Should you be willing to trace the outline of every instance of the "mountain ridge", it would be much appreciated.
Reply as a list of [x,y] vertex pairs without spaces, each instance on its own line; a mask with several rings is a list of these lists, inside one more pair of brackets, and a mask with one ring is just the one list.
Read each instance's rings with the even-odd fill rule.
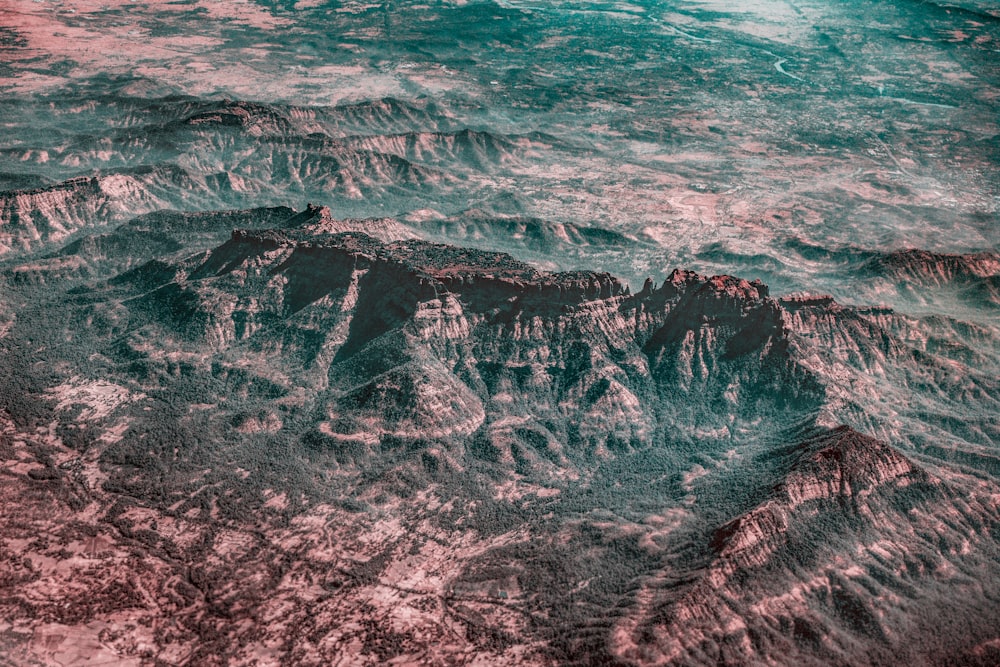
[[[89,502],[141,552],[147,579],[130,574],[118,609],[145,619],[164,614],[128,591],[155,590],[208,625],[261,612],[267,599],[283,599],[296,626],[324,634],[347,618],[395,624],[399,649],[454,660],[453,650],[487,651],[496,663],[563,664],[582,654],[612,664],[735,664],[788,658],[806,664],[888,662],[892,655],[987,655],[992,621],[989,590],[968,584],[972,572],[993,573],[998,512],[995,483],[948,464],[944,439],[872,439],[857,428],[893,424],[861,392],[878,392],[878,380],[978,384],[963,400],[980,406],[992,392],[987,362],[961,380],[954,364],[969,353],[932,342],[927,325],[885,308],[849,306],[823,294],[773,296],[762,281],[676,269],[636,290],[604,271],[544,271],[507,254],[398,237],[390,220],[339,219],[326,207],[310,205],[301,211],[278,207],[210,215],[156,212],[73,241],[48,257],[88,261],[89,271],[51,277],[77,286],[20,306],[1,341],[11,363],[2,371],[40,400],[29,411],[24,397],[0,396],[14,414],[5,437],[25,466],[10,491],[22,505],[36,484],[70,503]],[[926,599],[980,620],[950,642],[934,647],[906,628],[930,626],[919,602]],[[171,527],[180,522],[213,544],[256,545],[232,564],[213,555],[186,588],[167,575],[225,547],[190,546]],[[274,569],[262,581],[249,573],[259,560],[282,562],[325,593],[296,599]],[[463,625],[456,649],[434,644],[426,625],[450,619]],[[234,657],[246,635],[228,621],[215,635]],[[400,590],[423,611],[408,620],[393,620]],[[78,348],[101,370],[67,376]],[[204,641],[207,630],[188,628],[171,636],[188,647]],[[10,590],[12,598],[45,617],[74,623]],[[76,478],[44,457],[47,450],[83,468]],[[335,655],[306,641],[286,655]],[[39,327],[54,303],[67,315],[57,326]],[[64,586],[58,571],[31,570],[46,585]],[[78,606],[81,624],[102,617],[103,607]],[[989,331],[971,328],[962,335],[981,350]],[[41,284],[12,283],[23,297],[42,294]],[[386,642],[375,626],[361,626],[365,642]],[[301,521],[320,522],[294,538],[287,531]],[[261,524],[246,523],[246,507],[259,507]],[[56,431],[33,433],[29,414]],[[291,636],[279,623],[264,632],[271,638]],[[41,377],[33,349],[53,370]],[[98,530],[110,546],[124,538]],[[975,463],[975,449],[955,452]]]

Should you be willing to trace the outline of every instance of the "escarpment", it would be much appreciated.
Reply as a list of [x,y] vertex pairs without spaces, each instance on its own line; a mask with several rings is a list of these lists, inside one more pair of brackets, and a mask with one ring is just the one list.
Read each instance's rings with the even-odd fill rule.
[[869,261],[869,267],[872,272],[900,280],[904,280],[921,285],[941,285],[956,281],[964,281],[1000,275],[1000,255],[991,252],[956,254],[935,253],[918,249],[905,249],[879,256]]
[[[238,227],[226,243],[186,259],[138,267],[112,281],[126,289],[134,326],[130,346],[159,335],[190,351],[206,346],[227,365],[248,354],[267,355],[259,373],[277,372],[309,386],[310,400],[327,401],[314,392],[337,392],[341,368],[353,358],[394,350],[407,359],[416,353],[438,360],[452,377],[443,386],[467,388],[485,410],[477,439],[492,457],[491,442],[509,441],[513,430],[533,443],[570,443],[570,450],[601,458],[671,440],[722,441],[817,420],[826,425],[845,423],[886,438],[898,433],[899,414],[906,406],[893,398],[897,386],[933,383],[973,403],[996,387],[986,368],[960,375],[961,350],[942,348],[890,309],[843,306],[828,296],[771,297],[763,282],[675,270],[660,283],[649,280],[635,293],[611,274],[585,271],[547,273],[502,253],[437,244],[388,234],[383,241],[360,230],[386,231],[379,220],[336,220],[328,208],[311,206],[269,228]],[[979,441],[991,438],[985,417],[969,426]],[[251,218],[272,221],[280,208]],[[951,390],[971,382],[974,388],[963,394]],[[918,414],[933,424],[935,414]],[[459,397],[458,406],[473,405]]]
[[997,1],[739,2],[334,1],[0,2],[0,667],[27,665],[633,667],[1000,667],[1000,216],[1000,6]]
[[[140,166],[109,171],[96,176],[77,177],[40,189],[0,192],[0,256],[14,252],[33,252],[84,230],[95,230],[128,220],[136,215],[168,209],[177,189],[194,191],[204,184],[186,170],[175,165]],[[203,199],[192,199],[188,205],[199,201],[219,204],[219,199],[209,195]]]
[[712,543],[726,569],[734,571],[738,567],[763,564],[767,558],[783,541],[790,526],[794,524],[791,514],[807,503],[824,503],[847,504],[853,512],[871,514],[871,504],[881,502],[887,493],[901,490],[913,484],[922,484],[928,493],[933,487],[927,473],[887,444],[861,434],[846,426],[840,426],[796,445],[785,455],[790,462],[789,469],[773,488],[769,498],[764,503],[720,528],[713,537]]
[[74,231],[90,224],[104,214],[109,202],[108,194],[102,189],[99,179],[91,177],[74,179],[41,189],[8,191],[0,194],[0,254],[6,254],[14,250],[21,251],[30,250],[46,242],[66,237]]
[[[728,438],[765,420],[798,420],[815,411],[822,392],[791,355],[781,310],[763,284],[725,276],[707,277],[678,269],[659,286],[648,284],[637,294],[608,273],[581,272],[545,273],[504,254],[410,240],[385,243],[358,231],[329,233],[328,212],[312,208],[281,228],[235,230],[226,244],[177,264],[181,276],[156,287],[148,283],[148,271],[134,270],[139,290],[129,301],[149,334],[166,326],[165,335],[211,347],[226,358],[245,348],[278,355],[272,362],[299,375],[286,360],[306,361],[304,377],[344,414],[323,427],[331,438],[339,423],[354,434],[366,406],[341,394],[344,371],[355,359],[388,354],[402,360],[397,370],[382,367],[360,376],[352,369],[350,387],[362,387],[382,405],[421,423],[418,414],[436,409],[434,401],[404,400],[403,384],[419,394],[428,380],[407,370],[413,357],[436,360],[438,399],[469,415],[451,420],[476,425],[486,452],[508,451],[513,438],[527,452],[560,441],[585,458],[651,446],[668,436]],[[425,428],[423,437],[469,435],[466,427],[457,430]],[[127,273],[117,283],[129,284]]]
[[957,254],[937,253],[919,249],[907,249],[877,255],[862,266],[863,271],[874,278],[877,286],[894,290],[919,303],[934,303],[936,295],[945,294],[968,308],[980,309],[985,307],[993,309],[1000,307],[1000,256],[995,252],[985,252]]
[[[890,446],[843,426],[817,434],[783,451],[775,482],[756,505],[713,531],[705,560],[696,564],[686,579],[681,561],[667,565],[665,574],[650,576],[637,597],[640,602],[627,612],[614,631],[616,656],[634,665],[702,663],[710,659],[724,665],[783,659],[810,665],[865,662],[887,665],[903,656],[922,664],[936,664],[929,656],[968,651],[979,637],[990,636],[997,616],[972,597],[955,607],[985,615],[970,627],[966,636],[928,638],[925,633],[934,624],[916,590],[936,601],[938,587],[961,581],[970,540],[988,551],[992,549],[980,527],[998,525],[997,504],[965,481],[939,479]],[[683,582],[667,589],[659,582],[664,578]],[[878,640],[863,649],[858,637]]]
[[[121,493],[179,517],[243,521],[246,502],[265,507],[284,528],[274,550],[313,532],[309,507],[337,507],[336,537],[318,546],[316,582],[338,575],[321,604],[355,604],[397,584],[413,563],[439,563],[397,589],[444,606],[486,633],[516,622],[554,663],[581,653],[615,664],[855,664],[932,654],[933,619],[921,609],[929,598],[978,623],[939,650],[963,655],[989,639],[997,617],[988,591],[969,583],[996,574],[997,491],[991,481],[927,462],[942,452],[971,465],[989,465],[990,415],[968,412],[963,427],[982,449],[953,449],[931,429],[938,415],[901,399],[906,386],[939,387],[956,406],[989,406],[998,386],[984,349],[996,339],[990,327],[905,316],[888,307],[843,305],[828,295],[773,296],[762,281],[678,269],[635,290],[607,272],[544,271],[507,254],[416,240],[394,219],[339,219],[325,206],[299,211],[278,207],[210,215],[156,212],[69,243],[57,252],[5,266],[20,294],[45,296],[41,286],[76,275],[76,289],[52,297],[64,313],[55,325],[45,305],[0,312],[0,340],[11,353],[9,376],[50,359],[55,379],[40,384],[66,443],[102,449],[97,460],[107,494]],[[889,437],[906,409],[926,428],[911,439]],[[83,414],[108,427],[102,440],[87,444],[88,424],[68,425]],[[92,379],[64,368],[95,367]],[[142,539],[161,540],[150,527]]]

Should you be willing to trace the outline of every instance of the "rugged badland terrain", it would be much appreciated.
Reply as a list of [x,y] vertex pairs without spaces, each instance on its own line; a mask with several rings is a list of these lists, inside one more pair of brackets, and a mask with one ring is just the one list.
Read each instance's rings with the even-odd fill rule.
[[996,103],[1000,18],[987,3],[646,3],[227,4],[202,2],[107,6],[85,3],[16,3],[0,11],[0,76],[0,390],[0,664],[251,665],[405,664],[460,665],[993,665],[1000,662],[1000,274]]

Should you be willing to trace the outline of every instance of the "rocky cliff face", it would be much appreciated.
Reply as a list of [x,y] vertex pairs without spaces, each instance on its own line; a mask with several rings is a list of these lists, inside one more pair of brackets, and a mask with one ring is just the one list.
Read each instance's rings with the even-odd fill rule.
[[[792,355],[781,308],[763,285],[726,276],[708,277],[676,270],[660,287],[649,283],[636,295],[610,275],[583,272],[544,274],[505,255],[412,241],[382,243],[362,233],[326,233],[333,225],[319,215],[320,223],[266,231],[235,231],[227,244],[160,274],[170,281],[159,285],[149,282],[149,268],[138,268],[118,283],[133,281],[141,292],[128,301],[135,322],[151,328],[131,333],[139,347],[150,337],[173,337],[227,356],[240,346],[305,363],[313,387],[329,387],[320,432],[330,439],[377,440],[383,430],[372,425],[375,413],[396,415],[395,420],[424,426],[383,432],[451,441],[482,429],[480,444],[500,457],[524,456],[537,461],[566,456],[603,458],[656,443],[669,431],[676,436],[727,439],[760,426],[761,420],[796,422],[815,412],[822,393],[816,381]],[[434,428],[445,413],[447,423],[466,426]]]
[[[988,637],[997,618],[982,599],[942,601],[936,593],[915,594],[950,586],[971,587],[967,575],[985,562],[965,556],[977,548],[991,554],[996,547],[982,526],[996,525],[999,506],[970,479],[942,481],[883,443],[841,426],[787,449],[778,480],[756,506],[717,529],[711,541],[711,555],[681,588],[664,586],[664,579],[684,578],[673,561],[666,571],[650,577],[639,597],[641,603],[624,615],[615,632],[617,655],[633,664],[733,664],[792,660],[799,664],[891,664],[900,660],[926,665],[957,658],[972,647],[964,640],[928,634],[939,620],[923,608],[942,604],[972,619],[971,634]],[[876,638],[877,649],[858,641],[861,637]]]
[[108,197],[96,178],[80,178],[42,189],[3,192],[0,208],[0,253],[7,253],[13,250],[29,250],[46,242],[60,239],[93,221],[98,215],[102,215],[108,203]]
[[640,666],[1000,666],[1000,124],[1000,18],[996,0],[876,2],[766,2],[306,1],[0,2],[0,666],[113,664],[125,667]]
[[880,273],[898,280],[919,285],[941,285],[957,281],[966,281],[977,278],[985,278],[1000,274],[1000,256],[994,253],[942,254],[916,249],[907,249],[883,255],[872,260],[870,266],[873,272]]
[[[579,659],[610,664],[888,664],[901,657],[917,665],[988,656],[995,631],[998,509],[991,411],[998,394],[991,350],[1000,346],[993,328],[952,319],[907,317],[888,308],[846,306],[822,294],[773,297],[763,282],[677,270],[634,291],[610,274],[592,271],[547,272],[502,253],[419,241],[396,219],[339,219],[326,207],[310,206],[300,213],[281,207],[213,214],[151,213],[73,241],[54,253],[5,263],[0,339],[8,362],[0,368],[0,454],[14,483],[5,487],[11,506],[30,508],[31,526],[0,515],[39,563],[7,558],[18,577],[0,582],[9,613],[86,630],[114,614],[152,630],[141,639],[150,654],[208,656],[208,645],[239,663],[251,660],[257,640],[280,646],[283,661],[321,664],[364,649],[371,662],[404,654],[450,664],[474,653],[496,664],[565,664]],[[122,588],[82,601],[71,582],[97,585],[86,569],[59,569],[57,544],[105,567],[131,552]],[[46,511],[54,503],[86,512],[87,540],[72,540],[73,527],[49,527]],[[939,612],[967,620],[946,639],[931,641]],[[37,596],[42,588],[73,604],[72,618]],[[124,635],[108,632],[101,641],[129,652]],[[168,632],[162,619],[181,614],[187,620]],[[961,424],[940,414],[960,409]]]
[[14,285],[64,284],[86,279],[107,278],[156,258],[165,258],[177,255],[184,256],[200,249],[207,250],[216,246],[230,236],[233,226],[269,227],[289,221],[314,220],[313,212],[305,211],[297,216],[294,210],[282,207],[203,213],[157,211],[137,216],[109,231],[82,236],[55,251],[39,255],[25,262],[10,261],[2,272]]
[[[937,438],[948,438],[949,423],[957,427],[966,448],[994,447],[1000,440],[992,415],[1000,408],[997,357],[991,353],[1000,341],[996,327],[980,326],[942,317],[919,319],[903,315],[887,307],[845,307],[826,297],[781,298],[790,332],[804,353],[803,363],[816,375],[826,378],[823,422],[831,426],[846,422],[861,430],[888,439],[908,437],[919,443],[930,434]],[[943,403],[932,399],[926,392],[930,387],[935,395],[949,397]],[[951,416],[956,410],[963,416],[959,425]]]
[[[0,256],[16,251],[31,252],[63,240],[79,230],[105,227],[110,223],[125,221],[137,214],[169,208],[177,189],[202,190],[204,184],[196,180],[186,171],[177,166],[126,168],[116,173],[106,173],[98,176],[73,178],[41,189],[0,192]],[[210,195],[201,202],[219,200]]]
[[[606,457],[614,449],[649,445],[669,434],[694,440],[744,438],[756,430],[791,426],[815,417],[832,426],[845,422],[888,438],[906,434],[914,416],[936,430],[938,422],[926,406],[908,406],[899,398],[911,387],[931,383],[970,408],[968,430],[972,442],[992,443],[996,437],[982,402],[998,390],[990,359],[983,357],[970,369],[971,352],[996,333],[968,331],[969,347],[942,346],[929,323],[908,320],[887,309],[844,307],[825,295],[771,298],[765,285],[727,276],[708,277],[675,270],[660,286],[650,281],[634,294],[610,275],[584,272],[544,273],[501,254],[406,240],[406,229],[389,220],[335,220],[328,209],[313,206],[271,230],[237,230],[225,245],[175,264],[170,270],[141,267],[115,281],[122,286],[134,281],[131,303],[134,343],[142,347],[148,336],[174,338],[191,349],[207,345],[218,354],[235,358],[245,349],[272,356],[282,375],[302,375],[317,390],[342,384],[341,371],[356,354],[438,360],[451,376],[446,385],[476,394],[479,404],[457,397],[455,406],[485,405],[485,446],[495,439],[503,452],[511,447],[510,423],[535,442],[579,442],[579,451]],[[343,429],[363,429],[344,407]],[[350,387],[374,380],[351,373]],[[532,452],[534,448],[521,441],[517,449]],[[381,242],[358,229],[383,237]]]
[[1000,256],[994,252],[955,254],[934,253],[917,249],[908,249],[876,256],[865,265],[864,270],[875,277],[879,286],[896,290],[916,301],[928,301],[928,293],[944,291],[960,302],[975,308],[1000,308]]

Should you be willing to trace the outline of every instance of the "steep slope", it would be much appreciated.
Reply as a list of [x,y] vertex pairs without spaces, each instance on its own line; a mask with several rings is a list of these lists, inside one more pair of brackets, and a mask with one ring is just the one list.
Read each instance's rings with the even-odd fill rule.
[[[679,270],[634,292],[609,274],[585,271],[547,273],[501,253],[416,241],[394,220],[337,220],[327,208],[311,206],[300,212],[277,208],[208,215],[153,213],[72,243],[46,261],[77,256],[91,272],[56,277],[77,286],[65,293],[22,280],[14,285],[4,327],[0,404],[8,413],[5,456],[11,506],[33,507],[28,527],[0,515],[36,559],[5,589],[18,618],[45,619],[45,632],[91,638],[90,623],[109,622],[103,641],[121,655],[222,655],[247,664],[265,641],[286,661],[324,663],[351,653],[373,665],[395,657],[453,662],[472,651],[491,664],[742,664],[790,659],[802,664],[887,663],[897,655],[934,664],[942,656],[988,656],[995,621],[998,496],[987,448],[951,450],[956,425],[896,439],[911,455],[836,424],[838,419],[882,428],[933,421],[904,407],[891,385],[932,381],[969,412],[967,434],[989,434],[991,330],[950,320],[920,321],[890,311],[842,306],[829,297],[771,297],[764,283]],[[121,572],[124,587],[84,605],[76,591],[97,585],[86,571],[48,564],[79,557],[107,565],[126,549],[136,556]],[[979,620],[934,646],[926,606]],[[86,538],[74,541],[74,527],[49,526],[42,506],[87,507]],[[167,634],[156,631],[130,649],[124,622],[153,624],[182,609],[186,620]],[[72,618],[32,596],[42,587],[78,611]],[[67,541],[68,556],[30,535]]]
[[597,227],[585,227],[575,224],[554,222],[520,216],[506,215],[493,215],[480,209],[472,209],[450,217],[430,217],[410,222],[425,232],[443,238],[453,239],[453,243],[471,244],[488,243],[498,248],[502,247],[550,255],[568,251],[574,246],[596,246],[603,252],[611,252],[617,247],[630,245],[635,241],[617,232]]
[[927,302],[927,292],[944,290],[955,299],[976,308],[993,309],[1000,308],[1000,255],[992,252],[957,254],[933,253],[916,249],[908,249],[886,254],[873,259],[866,268],[883,282],[914,300]]
[[[839,295],[845,300],[892,305],[898,309],[912,313],[948,314],[961,319],[994,323],[1000,298],[1000,256],[994,251],[955,253],[937,252],[916,248],[880,250],[852,245],[827,247],[793,237],[784,243],[790,256],[779,261],[783,269],[804,264],[814,266],[822,272],[823,282],[837,286]],[[729,264],[737,264],[748,258],[716,250],[714,257]],[[775,264],[774,258],[762,257],[762,265]],[[866,281],[857,281],[856,276],[864,276]]]
[[115,664],[127,667],[536,666],[998,667],[1000,660],[1000,14],[997,0],[920,0],[845,2],[240,1],[56,2],[0,3],[0,666]]
[[533,145],[530,138],[506,137],[487,132],[464,129],[456,132],[412,132],[404,134],[352,137],[343,140],[344,144],[356,150],[363,150],[396,155],[413,162],[431,165],[447,166],[451,168],[461,165],[485,172],[504,167],[509,167],[518,162],[518,154],[527,151],[551,148],[541,143]]
[[[957,475],[944,480],[929,473],[887,445],[841,426],[784,451],[781,475],[760,504],[716,530],[708,563],[691,574],[667,570],[650,577],[638,597],[640,602],[615,629],[616,654],[632,664],[746,664],[750,662],[792,661],[798,664],[937,664],[947,660],[971,660],[979,644],[994,639],[998,621],[995,593],[982,577],[997,576],[995,535],[999,517],[994,485]],[[962,628],[941,629],[948,615],[964,619]],[[694,582],[675,587],[668,581],[693,576]]]
[[[282,375],[304,373],[312,387],[364,386],[367,380],[341,368],[371,344],[364,357],[437,359],[487,407],[486,440],[509,441],[510,424],[539,441],[575,442],[591,453],[657,441],[666,433],[696,440],[741,438],[817,415],[828,425],[847,423],[886,438],[905,438],[913,445],[951,440],[968,452],[993,445],[999,437],[991,413],[998,409],[995,357],[974,352],[1000,344],[996,331],[954,321],[914,320],[888,310],[842,306],[827,296],[770,298],[764,285],[723,276],[710,278],[677,270],[659,287],[649,282],[634,296],[610,276],[591,273],[543,273],[499,254],[410,241],[381,242],[357,230],[369,230],[387,240],[408,237],[407,228],[392,220],[334,220],[328,209],[312,207],[284,221],[282,231],[237,231],[227,244],[169,268],[152,263],[114,281],[141,289],[126,302],[133,312],[131,338],[141,348],[149,338],[173,340],[193,351],[204,344],[232,360],[249,353],[271,355],[267,366]],[[341,428],[363,428],[344,407]],[[566,432],[567,405],[578,411]],[[956,409],[967,415],[961,424],[947,415]]]
[[14,250],[29,250],[43,243],[64,238],[74,231],[90,224],[96,219],[104,215],[110,199],[96,178],[79,178],[41,189],[8,191],[2,194],[0,209],[0,253],[5,254]]
[[119,223],[136,214],[162,209],[202,210],[226,207],[242,208],[286,201],[289,196],[337,201],[347,211],[391,210],[402,201],[429,201],[429,195],[443,205],[459,186],[479,189],[479,181],[463,185],[471,175],[510,161],[514,153],[530,149],[531,139],[511,139],[485,132],[453,128],[446,113],[431,104],[417,105],[392,99],[334,107],[301,107],[226,100],[211,102],[175,96],[145,101],[112,97],[93,112],[96,122],[112,123],[108,132],[71,131],[65,126],[81,109],[63,109],[56,103],[42,112],[52,127],[38,136],[0,147],[0,158],[12,164],[32,164],[51,176],[27,182],[62,181],[53,185],[0,192],[0,254],[34,250],[84,229]]
[[992,450],[1000,441],[995,415],[1000,408],[1000,369],[997,362],[1000,349],[1000,331],[995,326],[974,324],[941,317],[911,318],[886,307],[844,307],[827,296],[784,297],[780,300],[789,329],[805,353],[802,363],[819,376],[827,379],[824,418],[828,426],[846,422],[861,430],[892,441],[902,437],[917,445],[928,440],[947,441],[964,448]]
[[872,271],[900,281],[916,285],[941,285],[957,281],[966,281],[1000,275],[1000,256],[994,253],[944,254],[915,249],[907,249],[887,254],[872,260],[869,267]]
[[170,208],[180,190],[191,194],[186,203],[191,206],[206,205],[216,207],[221,202],[196,178],[183,169],[175,166],[158,166],[123,169],[105,172],[95,176],[74,178],[42,189],[0,192],[0,256],[15,252],[31,252],[54,242],[60,242],[79,230],[103,228],[111,223],[123,221],[137,214]]
[[[724,276],[710,278],[677,270],[658,288],[649,283],[635,296],[610,275],[581,272],[544,274],[505,255],[412,241],[383,244],[362,233],[323,233],[329,223],[261,232],[237,230],[227,244],[170,269],[151,263],[118,278],[116,284],[140,291],[124,302],[132,312],[128,345],[138,351],[153,339],[193,351],[207,346],[229,364],[240,364],[244,354],[266,355],[272,376],[298,375],[324,394],[320,431],[328,440],[377,441],[383,431],[375,427],[373,411],[416,423],[435,424],[441,404],[456,412],[450,421],[471,424],[452,433],[446,428],[389,430],[384,433],[450,441],[481,429],[480,447],[502,459],[522,458],[543,467],[563,458],[562,446],[574,457],[607,457],[618,451],[647,447],[666,436],[728,440],[768,424],[795,422],[816,413],[823,390],[792,356],[779,307],[762,285]],[[423,400],[424,387],[436,396]]]
[[36,257],[26,263],[10,262],[4,273],[16,285],[73,283],[80,280],[109,277],[157,257],[167,257],[175,253],[187,253],[210,248],[225,240],[234,226],[271,227],[282,223],[293,224],[297,221],[293,209],[278,207],[247,210],[198,213],[171,211],[158,211],[138,216],[108,232],[87,235],[72,241],[55,252]]

